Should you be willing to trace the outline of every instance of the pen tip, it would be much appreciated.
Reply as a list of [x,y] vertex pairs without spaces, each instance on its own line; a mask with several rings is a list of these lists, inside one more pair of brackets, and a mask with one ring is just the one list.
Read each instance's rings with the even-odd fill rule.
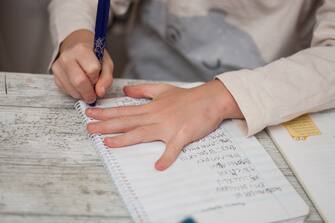
[[192,218],[188,218],[184,219],[181,223],[196,223],[196,221]]
[[93,106],[92,107],[96,106],[96,101],[94,102],[89,104],[89,106]]

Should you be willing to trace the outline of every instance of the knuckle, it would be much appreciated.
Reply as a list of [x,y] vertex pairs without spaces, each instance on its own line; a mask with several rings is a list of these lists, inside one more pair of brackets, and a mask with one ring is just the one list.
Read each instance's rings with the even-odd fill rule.
[[59,66],[57,62],[57,61],[53,63],[51,67],[52,73],[56,75],[58,75],[59,71],[58,73],[59,70],[59,67],[57,66]]
[[90,74],[97,74],[100,70],[100,63],[98,61],[92,60],[88,66],[87,67],[87,73]]
[[86,79],[83,75],[80,75],[76,76],[73,80],[73,85],[76,87],[80,87],[85,84],[86,80]]
[[177,132],[176,136],[182,140],[186,141],[191,138],[192,138],[192,134],[193,134],[192,128],[191,128],[187,126],[182,126]]
[[79,43],[74,46],[74,50],[80,52],[84,52],[88,50],[88,49],[85,44],[81,43]]
[[69,62],[70,60],[71,62],[70,56],[67,52],[67,51],[63,52],[59,57],[59,59],[60,63],[64,64],[68,64]]
[[190,128],[184,125],[185,126],[182,126],[178,132],[178,135],[182,136],[186,136],[190,134]]

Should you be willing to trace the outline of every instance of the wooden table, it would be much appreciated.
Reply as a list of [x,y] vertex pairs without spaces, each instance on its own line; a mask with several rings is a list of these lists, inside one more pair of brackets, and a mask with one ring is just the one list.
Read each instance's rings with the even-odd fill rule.
[[[81,125],[81,121],[73,108],[74,100],[61,93],[55,86],[51,75],[46,75],[0,72],[0,222],[109,222],[124,223],[132,221],[115,187],[112,183],[93,147],[86,135],[86,131]],[[257,137],[274,160],[277,165],[307,203],[312,208],[306,222],[323,222],[316,210],[286,163],[266,133],[261,131]],[[108,93],[108,97],[122,95],[122,86],[133,81],[125,80],[115,80],[112,90]]]

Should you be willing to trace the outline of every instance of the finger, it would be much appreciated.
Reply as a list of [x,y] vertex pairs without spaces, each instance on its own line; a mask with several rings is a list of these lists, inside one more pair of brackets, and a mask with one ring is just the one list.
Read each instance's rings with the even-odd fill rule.
[[72,97],[76,99],[80,99],[81,97],[80,93],[71,85],[69,81],[66,76],[62,76],[58,79],[59,81],[63,87],[65,92],[71,96]]
[[102,134],[113,133],[117,133],[126,132],[133,129],[138,127],[144,125],[152,124],[150,119],[148,115],[134,115],[136,116],[121,117],[114,119],[112,119],[105,121],[92,122],[87,125],[87,129],[89,133],[98,133]]
[[62,89],[68,94],[74,98],[79,99],[81,98],[80,94],[71,84],[67,78],[65,73],[61,66],[60,66],[58,62],[55,62],[55,63],[52,68],[54,75],[56,83],[56,84],[61,86],[60,88]]
[[93,87],[92,84],[88,78],[79,65],[75,62],[70,62],[67,67],[68,77],[71,83],[74,87],[80,94],[82,98],[85,102],[90,103],[94,102],[96,99],[96,95]]
[[157,97],[161,94],[166,92],[177,87],[167,84],[138,84],[140,85],[128,86],[124,87],[124,91],[126,95],[135,98],[150,98],[152,99]]
[[158,136],[159,131],[157,125],[149,125],[145,126],[139,127],[133,130],[123,134],[117,136],[105,138],[104,141],[105,145],[112,148],[121,147],[132,145],[140,143],[151,142],[156,140],[160,140],[159,135]]
[[94,119],[99,120],[109,120],[109,119],[118,117],[127,116],[137,115],[149,113],[150,109],[150,104],[143,104],[145,105],[140,105],[126,106],[110,108],[89,108],[85,110],[86,115]]
[[103,59],[102,70],[99,78],[96,84],[95,88],[96,92],[99,97],[103,97],[106,93],[107,89],[111,87],[113,80],[113,68],[114,66],[111,58],[107,51],[105,50],[104,58]]
[[57,87],[62,90],[64,91],[64,89],[60,81],[57,76],[54,76],[54,80]]
[[168,168],[177,158],[184,146],[188,144],[187,140],[177,136],[176,138],[171,140],[166,143],[166,148],[164,152],[160,158],[155,164],[155,168],[160,171],[162,171]]
[[84,46],[79,45],[79,47],[83,47],[84,49],[78,52],[82,53],[84,54],[77,57],[77,61],[80,66],[83,70],[89,79],[92,85],[96,84],[99,78],[100,73],[101,69],[101,65],[99,61],[95,55],[93,51],[94,50],[89,50]]

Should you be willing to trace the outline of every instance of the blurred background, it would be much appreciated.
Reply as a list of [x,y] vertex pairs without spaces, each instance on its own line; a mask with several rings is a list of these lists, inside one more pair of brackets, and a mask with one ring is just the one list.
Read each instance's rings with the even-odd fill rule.
[[50,0],[0,0],[0,70],[3,71],[22,72],[35,73],[46,73],[48,64],[50,60],[52,50],[51,47],[50,36],[48,26],[48,21],[47,6]]
[[[0,71],[35,73],[47,73],[49,64],[51,59],[52,49],[51,44],[47,7],[51,0],[0,0]],[[127,60],[126,49],[125,32],[124,25],[125,21],[116,21],[112,29],[109,34],[113,40],[109,47],[115,66],[115,74],[121,74],[125,66]]]

